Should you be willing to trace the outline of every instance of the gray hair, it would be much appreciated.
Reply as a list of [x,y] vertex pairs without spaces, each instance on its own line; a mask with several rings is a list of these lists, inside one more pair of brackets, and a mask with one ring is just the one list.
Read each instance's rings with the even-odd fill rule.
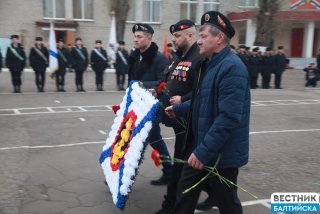
[[226,34],[219,29],[213,25],[209,24],[205,24],[201,26],[199,31],[201,32],[202,31],[207,27],[209,27],[209,31],[212,36],[216,36],[221,33],[223,34],[224,39],[223,39],[226,44],[229,44],[230,43],[230,39],[227,35],[226,37]]

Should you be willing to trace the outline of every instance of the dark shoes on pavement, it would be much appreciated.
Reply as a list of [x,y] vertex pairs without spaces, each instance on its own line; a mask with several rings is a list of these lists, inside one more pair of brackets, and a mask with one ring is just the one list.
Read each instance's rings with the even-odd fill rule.
[[205,211],[211,210],[214,206],[217,206],[216,202],[213,197],[207,197],[209,198],[205,199],[206,200],[202,202],[197,204],[196,209],[196,210]]
[[159,179],[155,180],[151,180],[151,185],[167,185],[170,180],[170,176],[163,174],[162,175]]

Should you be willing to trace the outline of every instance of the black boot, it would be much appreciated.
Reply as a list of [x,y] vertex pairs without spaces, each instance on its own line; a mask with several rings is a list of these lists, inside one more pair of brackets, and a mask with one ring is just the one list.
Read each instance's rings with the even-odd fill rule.
[[83,89],[83,85],[80,85],[80,90],[81,92],[85,92],[84,87]]
[[18,85],[14,85],[13,93],[18,93],[17,86]]
[[20,85],[17,85],[17,93],[21,93]]
[[159,179],[155,180],[151,180],[151,185],[167,185],[170,180],[170,177],[172,176],[169,176],[163,173],[161,177]]
[[206,211],[210,210],[214,207],[218,205],[217,204],[215,200],[212,196],[210,196],[206,199],[204,199],[206,200],[202,202],[197,204],[196,209],[202,211]]

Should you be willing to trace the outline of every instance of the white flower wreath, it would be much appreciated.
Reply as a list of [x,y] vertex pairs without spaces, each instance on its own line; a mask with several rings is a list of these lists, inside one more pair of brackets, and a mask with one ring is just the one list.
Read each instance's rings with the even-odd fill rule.
[[[152,127],[153,122],[157,120],[159,109],[159,105],[158,100],[154,98],[150,92],[140,86],[139,82],[132,82],[125,95],[120,105],[120,109],[118,110],[112,126],[100,157],[100,161],[105,177],[105,179],[110,189],[114,203],[118,208],[123,209],[126,203],[127,197],[133,184],[138,171],[139,164],[141,163],[142,155],[146,146],[146,140]],[[128,132],[130,137],[127,136]]]

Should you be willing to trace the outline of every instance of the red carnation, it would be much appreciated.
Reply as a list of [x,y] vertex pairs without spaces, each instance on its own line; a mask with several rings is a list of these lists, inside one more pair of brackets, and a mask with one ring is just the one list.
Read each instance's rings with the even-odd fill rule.
[[120,105],[114,105],[113,104],[112,109],[114,113],[115,115],[120,108]]
[[160,154],[158,151],[159,150],[154,149],[151,154],[151,158],[154,162],[155,166],[159,167],[161,165],[161,161]]
[[165,82],[161,82],[158,87],[157,90],[157,94],[161,94],[166,85],[166,83]]

